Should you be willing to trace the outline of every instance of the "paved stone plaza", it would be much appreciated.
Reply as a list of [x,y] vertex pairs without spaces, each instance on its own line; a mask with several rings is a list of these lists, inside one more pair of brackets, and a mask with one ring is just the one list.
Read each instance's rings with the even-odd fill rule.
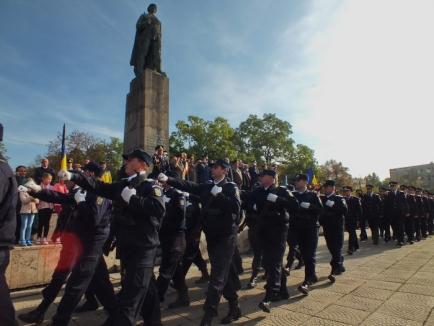
[[[351,256],[346,256],[345,264],[347,271],[344,275],[338,277],[336,283],[332,284],[327,280],[329,255],[322,236],[319,245],[317,271],[320,281],[314,286],[308,297],[301,296],[295,288],[303,281],[303,270],[292,271],[288,281],[291,297],[289,301],[275,303],[271,315],[258,310],[257,305],[263,296],[263,282],[259,283],[257,289],[240,291],[240,301],[243,317],[235,324],[240,325],[393,325],[413,326],[420,325],[434,325],[434,237],[399,249],[392,243],[374,246],[369,242],[361,243],[361,250]],[[188,280],[192,302],[191,308],[166,311],[167,302],[174,301],[175,293],[170,291],[162,312],[164,325],[198,325],[202,314],[203,294],[205,287],[196,287],[193,282],[199,277],[196,267],[192,267]],[[40,300],[39,289],[13,292],[13,300],[18,314],[37,306]],[[71,325],[100,325],[106,316],[100,308],[97,312],[75,315]],[[241,278],[244,287],[249,279],[251,256],[243,256],[245,271]],[[224,302],[220,307],[219,318],[223,318],[228,308]],[[50,318],[54,313],[57,305],[53,305],[45,317]],[[118,286],[120,276],[114,275],[113,282]]]

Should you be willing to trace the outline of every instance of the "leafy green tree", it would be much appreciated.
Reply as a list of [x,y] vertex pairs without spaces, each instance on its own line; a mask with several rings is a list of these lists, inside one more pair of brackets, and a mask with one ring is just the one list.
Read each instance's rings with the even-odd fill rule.
[[183,152],[199,157],[206,154],[213,158],[219,158],[228,157],[231,159],[237,158],[237,151],[233,145],[233,141],[235,130],[230,126],[228,121],[222,117],[218,117],[211,121],[207,121],[196,116],[189,116],[187,122],[181,120],[176,123],[177,130],[173,132],[170,137],[170,152],[176,154]]
[[319,167],[318,174],[319,179],[322,183],[326,180],[331,179],[336,181],[336,187],[342,187],[348,185],[353,185],[352,177],[349,172],[348,172],[350,168],[343,166],[342,162],[338,162],[332,159],[327,161]]
[[261,119],[256,115],[250,115],[246,120],[242,122],[236,130],[235,142],[239,152],[244,153],[250,157],[254,157],[258,161],[262,161],[269,165],[273,160],[277,161],[281,161],[290,157],[294,149],[294,142],[291,137],[292,133],[292,127],[289,122],[277,118],[275,114],[264,114]]
[[301,173],[306,173],[308,169],[313,169],[315,176],[318,169],[318,164],[315,158],[314,154],[314,150],[305,145],[301,144],[297,144],[294,149],[290,154],[287,160],[283,163],[283,167],[282,172],[288,176],[289,182],[296,174]]

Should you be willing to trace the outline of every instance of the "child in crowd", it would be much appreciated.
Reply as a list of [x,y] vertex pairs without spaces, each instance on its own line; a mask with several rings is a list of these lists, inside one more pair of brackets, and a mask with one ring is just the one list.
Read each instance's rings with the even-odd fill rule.
[[[37,239],[37,243],[40,244],[45,245],[49,244],[47,238],[49,230],[50,221],[53,210],[53,204],[42,201],[40,201],[38,207],[38,222]],[[54,188],[51,184],[52,180],[52,176],[48,173],[44,173],[42,176],[42,180],[41,185],[42,189],[54,190]]]
[[32,246],[31,236],[32,226],[34,219],[35,215],[38,211],[36,206],[39,202],[38,199],[31,196],[26,192],[23,191],[19,193],[19,197],[21,202],[20,214],[21,220],[19,243],[22,246]]

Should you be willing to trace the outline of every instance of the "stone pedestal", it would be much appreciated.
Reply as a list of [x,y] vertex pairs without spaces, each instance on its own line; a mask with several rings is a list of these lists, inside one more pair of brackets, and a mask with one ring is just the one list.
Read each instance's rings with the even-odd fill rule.
[[142,148],[152,156],[155,146],[161,144],[168,148],[169,144],[169,131],[168,127],[169,119],[169,79],[165,76],[152,70],[146,69],[141,76],[132,80],[130,84],[130,91],[127,96],[124,135],[124,152],[127,153],[138,147]]

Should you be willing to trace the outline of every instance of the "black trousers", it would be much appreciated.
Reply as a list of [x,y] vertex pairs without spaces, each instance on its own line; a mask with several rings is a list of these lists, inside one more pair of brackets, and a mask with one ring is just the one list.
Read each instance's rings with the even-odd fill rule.
[[347,231],[349,235],[348,244],[348,251],[352,252],[359,249],[357,234],[356,232],[357,224],[356,218],[352,217],[353,218],[348,218],[345,223],[346,231]]
[[251,225],[248,229],[248,236],[249,242],[253,252],[252,268],[252,272],[251,279],[252,279],[256,278],[259,272],[259,270],[262,264],[262,247],[260,239],[258,235],[258,230],[256,225]]
[[233,258],[235,266],[239,274],[243,273],[244,270],[242,264],[242,260],[241,255],[238,248],[238,244],[237,246],[236,244],[234,252],[234,256]]
[[415,239],[419,241],[420,240],[422,235],[421,234],[420,218],[417,216],[415,216],[414,219],[415,238]]
[[405,218],[402,214],[398,213],[397,213],[389,215],[389,219],[394,233],[395,239],[399,242],[404,242],[404,232],[405,226],[404,218]]
[[0,250],[0,325],[12,325],[10,326],[16,325],[15,314],[15,310],[11,300],[10,293],[8,286],[6,282],[5,273],[10,261],[10,249],[7,247],[1,247]]
[[48,236],[50,221],[52,213],[52,209],[48,208],[43,208],[45,209],[40,209],[38,212],[38,229],[37,234],[38,238],[45,237],[45,238]]
[[237,269],[234,263],[233,258],[235,248],[237,239],[237,233],[235,232],[231,234],[223,236],[210,236],[206,234],[207,246],[211,267],[210,281],[208,287],[207,294],[204,306],[205,311],[213,315],[217,315],[218,306],[222,295],[227,300],[230,302],[236,301],[238,298],[237,291],[240,287],[240,283]]
[[142,312],[142,307],[148,292],[149,285],[152,277],[153,277],[153,265],[155,260],[157,249],[153,248],[127,247],[120,247],[119,252],[122,265],[125,271],[125,274],[122,283],[122,288],[118,298],[120,311],[113,324],[117,326],[135,326],[137,318]]
[[427,236],[428,231],[427,218],[425,213],[424,213],[420,216],[419,221],[420,219],[420,224],[421,236],[424,238],[428,237]]
[[410,215],[405,217],[405,233],[409,242],[414,240],[415,229],[414,216]]
[[363,217],[361,217],[359,222],[360,232],[360,240],[367,240],[366,224],[367,222],[365,218]]
[[[107,232],[103,232],[100,234],[93,235],[89,238],[82,238],[82,252],[78,251],[78,256],[73,266],[68,280],[66,285],[64,294],[58,306],[56,313],[53,317],[53,325],[66,325],[69,323],[71,316],[83,295],[91,282],[95,272],[98,266],[101,262],[102,254],[102,249],[108,237],[108,229]],[[115,298],[113,293],[112,301],[112,306],[116,308]],[[114,311],[108,312],[115,313]]]
[[[157,279],[157,287],[159,295],[161,301],[163,301],[171,280],[174,276],[176,271],[177,270],[185,252],[186,247],[185,232],[179,232],[172,235],[162,236],[160,237],[162,253],[162,257],[160,266],[159,271],[159,275]],[[175,288],[184,286],[176,283]],[[179,281],[176,277],[174,280]]]
[[326,242],[327,247],[332,257],[330,263],[333,270],[340,270],[343,265],[342,246],[343,248],[344,234],[343,223],[335,222],[337,223],[329,223],[324,223],[323,227],[324,235]]
[[371,232],[372,240],[374,244],[378,244],[379,239],[380,227],[381,220],[377,217],[369,217],[368,220],[369,225]]
[[85,294],[86,299],[90,301],[98,299],[98,300],[108,312],[116,311],[117,307],[117,303],[112,283],[111,283],[109,275],[108,270],[104,257],[101,257],[99,262],[97,266],[93,277]]
[[290,237],[296,240],[299,245],[300,251],[302,256],[305,263],[305,282],[309,282],[316,277],[315,267],[316,261],[316,253],[318,242],[318,226],[311,221],[298,221],[295,223],[290,225],[289,229]]
[[161,320],[160,297],[158,291],[156,279],[153,275],[150,281],[148,289],[142,308],[141,314],[144,322],[144,326],[161,326],[162,324]]
[[260,227],[259,236],[261,240],[261,245],[263,249],[263,262],[267,277],[266,292],[264,301],[270,301],[274,295],[281,293],[287,292],[286,285],[286,274],[284,273],[282,264],[285,251],[288,234],[288,225],[280,225],[276,227],[264,226]]

